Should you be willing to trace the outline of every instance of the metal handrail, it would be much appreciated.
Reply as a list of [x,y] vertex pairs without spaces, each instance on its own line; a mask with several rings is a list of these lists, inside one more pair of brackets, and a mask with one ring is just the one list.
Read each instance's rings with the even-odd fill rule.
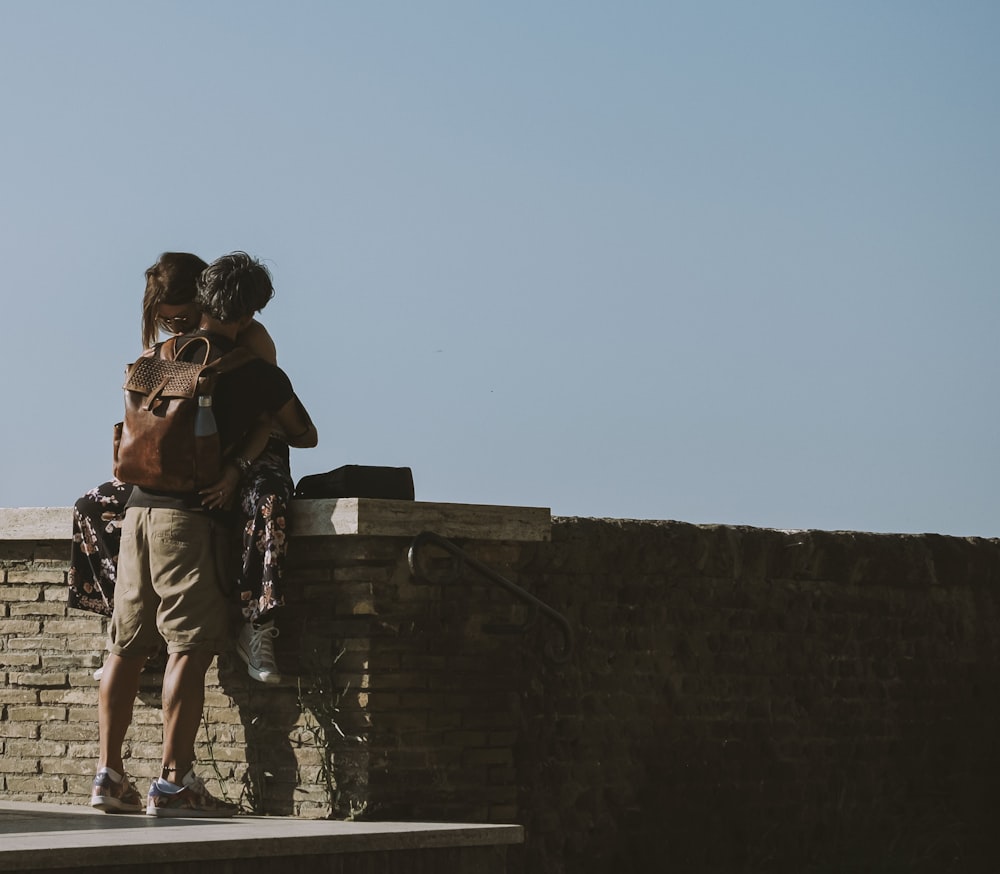
[[562,637],[562,645],[558,650],[550,639],[545,646],[545,655],[553,663],[567,662],[573,650],[573,633],[569,622],[565,617],[524,589],[505,578],[467,553],[451,541],[430,531],[423,531],[413,539],[407,554],[409,566],[414,582],[425,585],[435,584],[421,569],[418,555],[422,546],[429,543],[441,548],[453,557],[453,573],[445,582],[454,582],[461,578],[463,565],[467,565],[491,581],[503,587],[512,595],[532,608],[531,618],[521,625],[502,625],[484,626],[485,630],[497,633],[524,632],[532,625],[540,612],[559,627]]

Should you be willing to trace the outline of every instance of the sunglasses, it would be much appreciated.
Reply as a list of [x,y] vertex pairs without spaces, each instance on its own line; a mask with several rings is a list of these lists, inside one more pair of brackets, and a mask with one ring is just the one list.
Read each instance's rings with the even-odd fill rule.
[[190,307],[181,308],[170,307],[173,313],[169,315],[161,312],[157,317],[158,324],[167,331],[174,333],[184,333],[198,326],[200,320],[200,315],[196,310]]
[[169,329],[175,331],[189,327],[195,323],[195,319],[190,316],[183,315],[171,317],[161,317],[159,320],[160,324]]

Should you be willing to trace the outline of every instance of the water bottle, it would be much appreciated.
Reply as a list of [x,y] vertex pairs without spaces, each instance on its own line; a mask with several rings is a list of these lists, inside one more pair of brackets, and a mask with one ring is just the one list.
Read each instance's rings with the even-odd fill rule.
[[198,408],[196,414],[194,427],[196,438],[209,437],[218,433],[217,424],[214,415],[212,404],[212,396],[200,395],[198,398]]
[[199,395],[194,424],[195,446],[195,481],[199,488],[213,484],[221,474],[221,448],[217,425],[212,406],[212,396]]

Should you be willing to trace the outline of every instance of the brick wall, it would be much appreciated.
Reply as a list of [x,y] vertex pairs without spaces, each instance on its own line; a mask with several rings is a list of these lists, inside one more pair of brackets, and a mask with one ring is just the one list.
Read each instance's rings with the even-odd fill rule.
[[940,537],[780,531],[617,520],[555,519],[552,542],[526,549],[521,570],[539,596],[570,615],[578,631],[578,656],[561,670],[530,661],[522,691],[522,727],[516,750],[527,870],[556,872],[642,871],[719,872],[1000,871],[1000,853],[990,841],[1000,806],[995,788],[1000,773],[1000,640],[1000,541]]
[[[212,671],[199,753],[201,770],[248,809],[277,814],[522,822],[528,837],[513,866],[530,872],[676,871],[991,871],[999,857],[984,841],[1000,808],[993,787],[1000,770],[997,619],[1000,541],[937,537],[779,531],[623,520],[555,519],[550,543],[459,541],[472,555],[568,615],[576,631],[576,651],[568,664],[551,664],[541,653],[557,632],[540,618],[525,635],[490,635],[482,625],[521,621],[526,613],[501,590],[477,583],[415,586],[405,558],[409,537],[301,537],[293,540],[290,574],[295,594],[277,642],[281,665],[300,677],[274,689],[255,684],[227,654]],[[5,798],[78,803],[86,798],[97,750],[96,685],[91,675],[101,660],[104,620],[65,608],[66,541],[0,540],[0,777]],[[131,773],[146,779],[159,769],[158,673],[148,670],[129,743]]]
[[[406,552],[411,537],[304,537],[294,541],[288,571],[293,596],[282,617],[275,651],[288,680],[277,688],[253,682],[234,654],[222,654],[209,672],[204,723],[198,744],[199,770],[219,793],[258,813],[317,817],[367,816],[513,822],[518,814],[512,750],[517,730],[518,673],[503,640],[483,633],[480,626],[491,618],[510,619],[510,600],[482,587],[413,585]],[[87,799],[98,749],[96,668],[102,664],[107,620],[67,607],[66,591],[68,541],[0,540],[0,787],[8,800],[78,803]],[[146,669],[125,751],[129,771],[142,782],[159,773],[161,662]],[[476,556],[503,567],[519,557],[518,545],[469,543]]]

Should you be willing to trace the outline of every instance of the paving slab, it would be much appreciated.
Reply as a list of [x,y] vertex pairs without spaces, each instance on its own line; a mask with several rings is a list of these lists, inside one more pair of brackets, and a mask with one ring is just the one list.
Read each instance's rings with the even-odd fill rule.
[[142,814],[104,814],[85,806],[0,802],[0,871],[39,871],[70,866],[77,870],[108,865],[110,846],[116,865],[140,865],[194,861],[273,858],[440,848],[502,846],[523,842],[523,828],[517,825],[408,822],[351,822],[278,817],[237,816],[230,819],[194,819],[149,817]]

